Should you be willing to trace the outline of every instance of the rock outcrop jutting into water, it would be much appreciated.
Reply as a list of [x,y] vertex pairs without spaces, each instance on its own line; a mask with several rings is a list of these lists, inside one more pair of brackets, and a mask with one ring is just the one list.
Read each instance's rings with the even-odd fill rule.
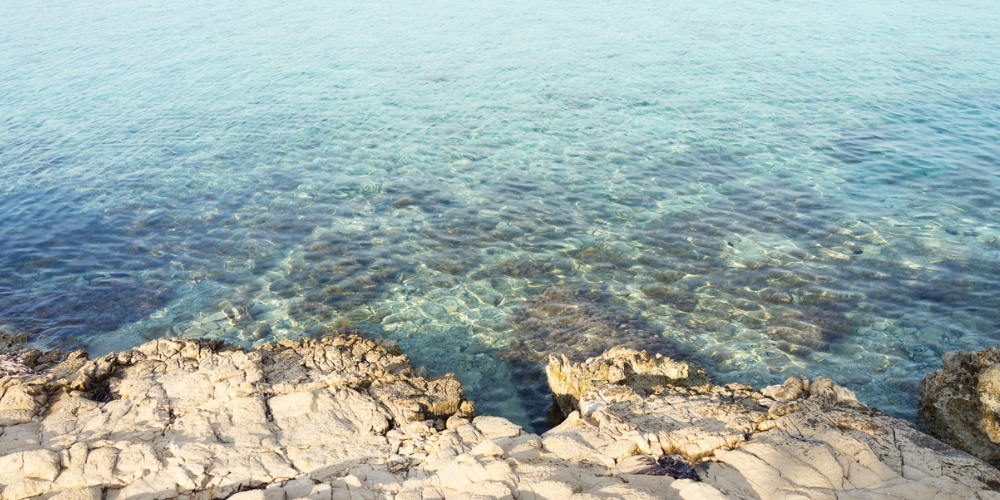
[[931,434],[949,444],[964,450],[996,466],[1000,466],[1000,347],[976,352],[951,352],[943,356],[943,369],[935,371],[924,378],[921,384],[921,399],[919,407],[919,414],[923,427]]
[[163,339],[91,361],[81,352],[71,353],[59,365],[0,379],[0,498],[207,498],[260,499],[307,498],[649,498],[998,498],[1000,471],[859,403],[851,392],[824,379],[790,379],[783,385],[755,391],[744,385],[711,386],[703,372],[690,365],[620,347],[578,365],[553,356],[548,367],[550,382],[568,418],[541,436],[526,433],[505,419],[474,415],[457,380],[450,376],[427,381],[394,344],[347,336],[268,344],[250,352],[215,341]]

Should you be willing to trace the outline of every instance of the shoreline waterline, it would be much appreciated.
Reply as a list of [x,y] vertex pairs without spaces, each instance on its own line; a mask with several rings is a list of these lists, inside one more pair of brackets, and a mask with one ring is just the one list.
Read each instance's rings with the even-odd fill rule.
[[721,383],[740,380],[761,388],[794,376],[824,376],[850,388],[868,405],[914,421],[919,381],[950,351],[1000,346],[1000,175],[1000,21],[984,1],[965,4],[826,2],[733,7],[723,2],[473,6],[451,1],[432,8],[396,1],[379,7],[261,2],[242,5],[83,3],[67,18],[60,4],[29,8],[17,1],[0,6],[0,271],[0,325],[38,347],[117,352],[159,337],[218,338],[244,347],[344,330],[393,339],[433,374],[456,373],[485,411],[533,428],[545,391],[518,384],[554,351],[583,358],[624,343],[694,361]]

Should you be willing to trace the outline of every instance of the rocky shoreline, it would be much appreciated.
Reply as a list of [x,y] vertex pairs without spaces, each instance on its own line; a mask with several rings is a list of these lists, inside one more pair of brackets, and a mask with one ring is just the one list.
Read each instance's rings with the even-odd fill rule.
[[8,355],[0,379],[0,499],[47,498],[70,499],[180,498],[287,499],[391,498],[395,499],[470,498],[562,499],[567,498],[1000,498],[1000,470],[918,431],[908,423],[867,408],[850,391],[823,378],[795,378],[757,392],[744,385],[713,386],[697,366],[619,347],[580,364],[552,356],[547,367],[549,382],[565,421],[542,435],[531,434],[501,417],[476,416],[457,379],[449,376],[428,380],[393,343],[352,336],[331,336],[318,340],[284,341],[248,351],[216,341],[163,339],[89,361],[82,351],[61,355]]

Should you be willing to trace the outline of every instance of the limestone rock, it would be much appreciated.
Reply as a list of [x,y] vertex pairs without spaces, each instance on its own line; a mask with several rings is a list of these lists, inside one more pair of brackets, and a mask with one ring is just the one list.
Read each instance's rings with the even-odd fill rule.
[[579,365],[558,358],[549,369],[556,387],[574,409],[563,423],[541,436],[530,434],[503,418],[475,415],[454,377],[424,380],[394,344],[343,335],[316,340],[284,341],[249,352],[217,341],[164,339],[90,361],[79,352],[56,356],[28,374],[0,378],[0,499],[45,498],[84,499],[166,498],[316,499],[565,498],[693,499],[734,498],[999,498],[1000,471],[859,403],[851,392],[824,379],[792,379],[757,393],[744,385],[711,386],[702,372],[689,365],[621,348]]
[[919,415],[922,427],[930,434],[955,447],[966,451],[989,462],[995,466],[1000,466],[1000,347],[977,352],[951,352],[943,356],[943,368],[927,375],[921,382],[921,397],[919,405]]
[[578,364],[573,364],[564,356],[550,356],[546,371],[550,388],[563,415],[568,415],[572,412],[580,409],[579,400],[587,391],[597,387],[624,385],[642,393],[665,385],[689,387],[709,384],[709,380],[705,372],[685,362],[677,362],[659,355],[651,357],[645,351],[623,348],[613,348],[599,356]]
[[[21,498],[44,494],[83,498],[104,491],[105,498],[158,497],[214,498],[302,477],[335,464],[382,459],[390,454],[384,434],[392,428],[435,418],[472,417],[472,409],[454,376],[429,381],[415,375],[406,357],[393,345],[352,337],[330,337],[320,340],[287,341],[250,352],[216,341],[162,339],[116,354],[89,361],[82,353],[71,353],[54,366],[26,376],[0,378],[0,498]],[[404,400],[415,408],[412,412],[396,411]],[[332,495],[329,485],[316,491],[319,497]],[[296,497],[305,490],[301,485],[286,491]]]
[[[640,352],[612,351],[576,366],[554,358],[549,366],[550,381],[565,393],[573,393],[581,410],[544,435],[543,444],[567,459],[603,464],[625,475],[640,470],[667,473],[666,468],[648,467],[652,460],[678,454],[694,464],[702,485],[729,498],[997,498],[1000,487],[1000,470],[913,429],[907,422],[880,414],[860,404],[852,392],[820,376],[811,381],[792,377],[783,384],[759,391],[734,383],[723,387],[691,383],[692,377],[663,377],[653,386],[643,379],[634,387],[627,382],[631,359],[642,359]],[[633,458],[640,453],[649,456],[644,460]]]

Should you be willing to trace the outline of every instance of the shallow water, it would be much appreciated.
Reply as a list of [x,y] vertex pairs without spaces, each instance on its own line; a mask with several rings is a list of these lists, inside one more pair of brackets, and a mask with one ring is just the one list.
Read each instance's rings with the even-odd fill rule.
[[634,345],[697,361],[720,382],[775,383],[790,375],[824,375],[853,389],[866,404],[914,419],[919,380],[950,350],[1000,346],[1000,62],[1000,16],[990,1],[770,2],[735,7],[731,2],[462,2],[350,4],[254,1],[212,6],[196,2],[13,2],[0,3],[0,322],[7,331],[26,331],[37,347],[83,347],[97,355],[163,336],[215,337],[246,345],[340,330],[392,337],[432,373],[456,372],[481,413],[503,415],[536,429],[544,428],[545,393],[537,365],[553,352],[581,358],[616,344]]

